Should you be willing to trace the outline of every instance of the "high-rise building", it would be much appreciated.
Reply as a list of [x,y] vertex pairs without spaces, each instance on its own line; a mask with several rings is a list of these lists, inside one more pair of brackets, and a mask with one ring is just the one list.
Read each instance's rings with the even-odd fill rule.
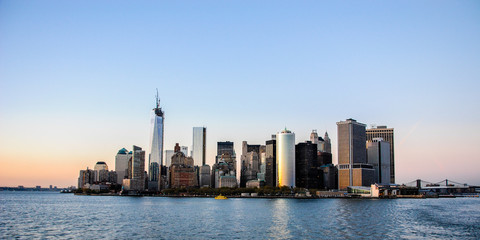
[[348,119],[345,121],[337,122],[338,136],[338,163],[339,167],[338,174],[339,179],[338,182],[338,186],[340,190],[344,190],[349,186],[370,186],[373,182],[374,171],[372,166],[367,164],[366,157],[366,147],[365,124],[360,123],[353,119]]
[[371,141],[375,138],[382,138],[382,139],[390,144],[390,183],[395,183],[395,169],[394,148],[394,128],[387,128],[387,126],[377,126],[366,130],[366,139],[367,141]]
[[198,186],[197,177],[196,171],[194,167],[194,160],[190,157],[185,157],[184,152],[178,151],[173,155],[172,159],[172,163],[170,169],[169,168],[170,174],[170,187],[174,188],[187,187],[194,187]]
[[128,178],[128,163],[131,157],[132,153],[129,153],[127,149],[123,148],[121,149],[120,149],[115,157],[115,170],[117,174],[117,184],[121,184],[123,183],[123,179]]
[[324,141],[324,146],[325,152],[330,153],[331,153],[331,141],[329,137],[327,132],[325,132]]
[[234,155],[234,143],[229,141],[225,141],[227,142],[217,142],[217,157],[222,155],[223,154],[227,154]]
[[132,171],[129,174],[129,179],[124,179],[123,184],[124,190],[144,191],[145,189],[145,151],[140,147],[133,145],[133,151],[132,157],[129,162],[129,171]]
[[80,170],[78,181],[78,188],[81,189],[87,184],[91,185],[92,184],[95,182],[96,176],[96,171],[94,170],[88,169],[88,166],[86,170]]
[[200,187],[210,187],[211,185],[211,178],[210,171],[211,173],[210,166],[208,165],[204,165],[200,167],[200,184],[199,182]]
[[[211,186],[217,188],[221,186],[221,180],[223,176],[230,176],[236,178],[236,154],[234,148],[234,143],[227,141],[225,142],[217,142],[217,150],[216,163],[212,166],[211,175]],[[225,179],[230,179],[229,177]],[[236,186],[236,179],[235,183]]]
[[374,177],[375,183],[382,184],[390,184],[391,177],[390,174],[391,173],[390,168],[390,146],[389,142],[383,141],[383,138],[375,138],[372,140],[367,142],[367,159],[368,163],[372,165],[375,171]]
[[100,176],[99,171],[102,170],[106,170],[108,175],[108,166],[105,162],[101,161],[99,161],[95,164],[94,169],[95,172],[96,170],[96,177],[95,181],[100,181]]
[[165,166],[170,167],[171,163],[171,159],[174,154],[174,150],[165,150]]
[[290,131],[286,129],[276,134],[276,152],[277,164],[278,182],[278,186],[284,186],[295,187],[295,134]]
[[296,187],[311,189],[312,188],[319,188],[323,179],[323,174],[320,170],[317,155],[317,144],[312,143],[310,140],[306,142],[297,144],[295,147],[295,175],[296,179],[295,184]]
[[206,164],[206,128],[204,127],[194,127],[193,130],[193,139],[192,152],[192,156],[194,160],[194,165],[197,166],[202,166]]
[[250,180],[257,180],[257,175],[260,171],[259,167],[260,167],[259,161],[261,145],[251,145],[247,144],[247,141],[243,141],[242,144],[241,166],[240,173],[240,187],[246,187],[246,182]]
[[[157,163],[159,168],[164,164],[163,159],[164,135],[164,113],[160,106],[160,100],[158,96],[158,92],[157,90],[156,101],[156,107],[152,110],[151,125],[150,144],[151,142],[149,158],[149,162],[148,167],[153,163]],[[159,176],[155,176],[159,171],[155,173],[149,173],[150,181],[152,181],[155,179],[159,180]],[[156,169],[155,167],[151,168],[148,169]]]
[[265,156],[266,160],[265,173],[265,185],[267,186],[276,187],[277,185],[277,178],[276,151],[276,140],[273,139],[271,140],[266,141],[266,149]]

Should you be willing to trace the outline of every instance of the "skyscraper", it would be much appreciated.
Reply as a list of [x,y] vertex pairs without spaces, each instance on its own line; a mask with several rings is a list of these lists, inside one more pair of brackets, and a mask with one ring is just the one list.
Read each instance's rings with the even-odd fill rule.
[[323,180],[323,173],[320,169],[320,166],[317,155],[317,144],[316,144],[309,141],[300,143],[295,146],[295,171],[296,181],[295,183],[296,187],[311,189],[312,188],[318,188],[322,185],[320,180]]
[[367,141],[371,141],[375,138],[383,138],[384,141],[389,142],[390,146],[390,181],[391,183],[395,183],[395,169],[394,148],[394,128],[387,128],[387,126],[378,126],[375,128],[367,129],[366,132],[366,139]]
[[277,164],[278,182],[278,186],[284,186],[295,187],[295,134],[290,131],[286,129],[276,135],[276,150]]
[[373,177],[374,171],[372,166],[367,164],[366,155],[366,147],[365,124],[360,123],[353,119],[348,119],[345,121],[337,122],[338,136],[338,162],[339,168],[338,172],[339,178],[338,183],[339,189],[343,190],[350,186],[370,186],[373,182]]
[[194,127],[193,130],[193,137],[192,152],[192,156],[194,160],[194,165],[197,166],[202,166],[206,164],[206,128],[204,127]]
[[130,160],[132,154],[128,152],[128,150],[124,148],[123,148],[121,149],[120,149],[115,157],[115,170],[117,173],[117,184],[121,184],[123,183],[123,179],[128,178],[128,166],[129,158]]
[[327,132],[325,132],[324,141],[324,146],[325,152],[330,153],[331,153],[331,141],[329,137]]
[[247,180],[248,181],[257,179],[257,174],[259,171],[260,150],[261,146],[259,145],[251,145],[247,144],[247,141],[243,141],[242,144],[241,166],[240,171],[240,187],[246,187]]
[[[156,101],[156,107],[152,110],[151,127],[151,132],[150,136],[151,136],[150,142],[151,144],[150,148],[149,161],[149,169],[156,169],[155,166],[150,168],[151,163],[157,163],[159,168],[163,165],[163,156],[164,134],[164,113],[160,106],[160,100],[158,96],[158,92],[157,90]],[[154,179],[158,179],[158,176],[154,176],[154,173],[149,173],[150,179],[152,182]]]
[[265,185],[267,186],[276,187],[277,185],[277,178],[276,151],[276,141],[277,140],[274,139],[266,141],[266,150],[265,154],[266,159],[265,174]]
[[129,161],[128,172],[129,179],[124,179],[123,184],[124,190],[128,190],[143,191],[145,190],[145,152],[140,147],[133,145],[133,152],[132,156]]
[[391,173],[390,168],[390,144],[381,138],[375,138],[372,140],[367,142],[367,157],[368,163],[374,167],[375,171],[374,177],[375,183],[382,184],[390,184],[391,177],[390,174]]

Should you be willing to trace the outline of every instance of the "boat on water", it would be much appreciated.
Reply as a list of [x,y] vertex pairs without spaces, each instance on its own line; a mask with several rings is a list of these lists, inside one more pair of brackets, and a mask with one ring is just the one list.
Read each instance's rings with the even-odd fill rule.
[[228,199],[228,198],[220,194],[221,195],[216,196],[215,199],[218,200],[224,200]]

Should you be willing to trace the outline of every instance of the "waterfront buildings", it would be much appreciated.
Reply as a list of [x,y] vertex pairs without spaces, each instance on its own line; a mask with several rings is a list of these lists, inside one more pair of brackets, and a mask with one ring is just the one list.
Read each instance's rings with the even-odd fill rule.
[[204,165],[200,167],[200,175],[199,180],[200,178],[199,185],[201,187],[211,187],[211,170],[209,165]]
[[383,185],[390,184],[391,179],[390,162],[391,164],[390,158],[391,154],[390,153],[390,144],[381,138],[375,138],[372,140],[367,142],[367,157],[368,163],[372,165],[375,171],[374,176],[375,183]]
[[197,175],[194,166],[194,159],[191,157],[186,157],[182,151],[176,151],[172,158],[172,163],[169,169],[170,175],[170,188],[190,187],[194,187],[198,186]]
[[365,124],[360,123],[355,120],[350,118],[345,121],[337,122],[338,140],[338,186],[340,190],[345,190],[349,186],[370,186],[373,182],[374,171],[372,166],[367,164],[366,153],[366,143]]
[[156,101],[156,107],[152,111],[151,123],[150,144],[151,144],[150,149],[149,160],[148,165],[150,170],[155,172],[149,172],[149,180],[157,182],[160,177],[158,174],[160,173],[160,167],[164,164],[163,159],[164,135],[164,113],[160,106],[160,100],[158,96],[158,92],[157,90]]
[[237,180],[235,176],[227,175],[223,175],[225,176],[220,176],[219,184],[219,188],[223,187],[227,187],[232,188],[237,187]]
[[96,171],[94,170],[88,169],[88,166],[86,170],[80,170],[78,181],[78,188],[80,189],[84,188],[86,184],[88,184],[90,185],[95,183],[96,175]]
[[105,162],[101,161],[99,161],[95,164],[94,169],[95,173],[96,171],[96,176],[95,181],[100,181],[99,178],[100,174],[99,173],[100,170],[106,170],[108,174],[108,166]]
[[278,186],[282,186],[295,187],[295,134],[290,131],[286,129],[276,134],[276,154],[277,162],[278,182]]
[[257,175],[260,171],[260,158],[259,160],[261,145],[251,145],[247,144],[247,141],[243,141],[242,144],[241,166],[240,179],[240,187],[246,187],[246,182],[250,180],[257,180]]
[[217,142],[217,154],[216,158],[215,163],[212,167],[211,176],[211,186],[217,188],[222,186],[221,182],[223,176],[233,176],[233,178],[228,178],[222,181],[227,181],[222,185],[224,186],[228,185],[232,183],[226,183],[232,180],[230,179],[235,179],[235,186],[237,185],[236,180],[236,166],[237,164],[236,160],[236,156],[234,148],[234,142],[225,141],[227,142]]
[[145,151],[140,147],[133,145],[133,151],[132,157],[129,162],[129,179],[123,179],[123,186],[124,190],[133,191],[144,191],[145,187]]
[[382,138],[382,139],[390,144],[390,183],[395,183],[395,169],[394,138],[394,128],[387,128],[387,126],[377,126],[366,130],[366,139],[367,141],[371,141],[375,138]]
[[317,151],[317,144],[308,141],[306,142],[300,143],[295,146],[295,186],[302,188],[319,188],[321,185],[321,180],[323,180],[323,175],[320,171],[320,166],[318,162]]
[[277,185],[277,179],[276,148],[276,135],[273,135],[272,140],[270,140],[266,141],[265,164],[265,185],[267,186],[276,187]]
[[128,152],[128,150],[124,148],[123,148],[121,149],[120,149],[115,157],[115,170],[117,174],[117,179],[116,183],[121,185],[123,183],[123,179],[128,178],[128,163],[132,155],[132,152]]
[[202,166],[206,164],[206,128],[204,127],[194,127],[193,130],[193,139],[192,152],[192,156],[194,160],[194,165],[198,166]]

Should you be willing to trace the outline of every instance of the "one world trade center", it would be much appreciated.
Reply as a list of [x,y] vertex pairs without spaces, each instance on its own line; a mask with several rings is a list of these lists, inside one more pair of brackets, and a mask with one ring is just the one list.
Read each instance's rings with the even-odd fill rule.
[[150,141],[151,145],[150,144],[149,165],[149,180],[154,182],[158,182],[160,176],[161,167],[163,164],[163,156],[164,130],[164,113],[160,106],[160,100],[158,96],[158,91],[157,89],[156,102],[156,107],[152,110],[151,125]]

